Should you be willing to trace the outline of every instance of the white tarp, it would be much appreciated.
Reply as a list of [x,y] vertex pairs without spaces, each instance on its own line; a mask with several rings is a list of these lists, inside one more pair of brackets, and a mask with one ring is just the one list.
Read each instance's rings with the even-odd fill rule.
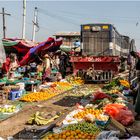
[[5,50],[3,46],[2,40],[0,38],[0,64],[4,63],[6,61],[6,57]]

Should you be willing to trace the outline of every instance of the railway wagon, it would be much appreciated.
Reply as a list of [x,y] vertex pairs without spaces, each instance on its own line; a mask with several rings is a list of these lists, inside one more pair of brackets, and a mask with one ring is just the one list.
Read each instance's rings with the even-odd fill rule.
[[130,49],[130,38],[127,36],[121,35],[112,24],[83,24],[85,25],[81,25],[81,55],[75,56],[71,56],[71,61],[73,65],[73,69],[75,74],[82,77],[87,81],[110,81],[113,77],[115,74],[119,73],[119,70],[123,67],[124,70],[128,69],[127,68],[127,63],[126,59],[128,56]]

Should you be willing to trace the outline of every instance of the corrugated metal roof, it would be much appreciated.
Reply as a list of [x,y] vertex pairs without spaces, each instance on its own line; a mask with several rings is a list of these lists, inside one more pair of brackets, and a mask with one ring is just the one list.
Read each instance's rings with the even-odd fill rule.
[[57,32],[59,33],[55,33],[54,36],[80,36],[80,32]]

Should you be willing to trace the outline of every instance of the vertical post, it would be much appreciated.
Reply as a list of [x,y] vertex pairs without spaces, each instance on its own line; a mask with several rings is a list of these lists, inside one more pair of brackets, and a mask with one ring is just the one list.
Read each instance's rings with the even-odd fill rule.
[[32,40],[34,43],[35,39],[35,35],[37,23],[37,13],[38,15],[37,7],[35,7],[34,14],[33,29]]
[[26,25],[26,0],[23,0],[23,19],[22,32],[22,39],[25,39],[25,35]]
[[3,18],[3,38],[7,37],[6,36],[5,29],[6,31],[5,22],[5,17],[4,12],[5,14],[4,8],[2,8]]
[[9,15],[11,14],[5,13],[5,11],[3,7],[2,9],[2,13],[0,13],[2,15],[3,25],[3,38],[6,38],[6,30],[5,19],[5,15],[11,16]]

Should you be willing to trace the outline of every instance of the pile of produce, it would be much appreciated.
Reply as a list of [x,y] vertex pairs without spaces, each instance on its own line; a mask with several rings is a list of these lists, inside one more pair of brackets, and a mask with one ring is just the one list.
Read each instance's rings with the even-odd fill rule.
[[76,88],[72,90],[72,96],[83,96],[83,98],[88,96],[92,94],[94,92],[99,90],[99,86],[95,85],[94,85],[89,86],[88,84],[88,87],[85,85],[83,86],[77,90]]
[[130,88],[130,85],[128,81],[126,80],[119,80],[120,84],[125,87]]
[[0,109],[0,113],[14,113],[16,110],[16,106],[12,105],[4,105],[6,106],[1,106]]
[[108,90],[109,91],[113,89],[117,89],[115,88],[120,89],[123,90],[121,89],[122,87],[129,88],[130,88],[130,85],[128,81],[120,78],[119,78],[117,79],[116,79],[112,81],[108,84],[103,87],[104,90]]
[[46,100],[57,95],[58,94],[60,93],[54,93],[56,92],[51,93],[45,92],[32,92],[26,95],[19,99],[22,101],[30,102],[39,101]]
[[88,115],[90,118],[89,114],[91,114],[93,119],[95,120],[96,119],[102,121],[107,121],[108,119],[109,118],[103,115],[103,112],[104,114],[103,110],[99,109],[94,110],[96,109],[86,109],[83,111],[81,111],[74,115],[73,117],[77,119],[83,119],[88,120]]
[[37,112],[31,116],[27,122],[27,124],[34,125],[34,124],[39,125],[45,125],[53,121],[60,116],[56,115],[50,119],[43,118],[40,113],[41,112]]
[[50,134],[45,138],[43,139],[95,139],[98,134],[99,134],[101,130],[96,126],[95,125],[90,123],[82,122],[82,123],[70,125],[66,127],[64,127],[62,132],[58,134]]
[[120,93],[118,89],[113,89],[108,92],[110,94],[116,94]]
[[79,130],[71,131],[73,130],[68,130],[64,131],[58,134],[51,134],[49,135],[45,138],[42,140],[55,140],[59,139],[64,140],[69,140],[67,139],[71,140],[86,139],[95,139],[96,137],[96,135],[94,134],[86,133],[85,131],[85,133]]
[[86,122],[81,122],[83,123],[73,124],[69,125],[63,128],[65,130],[80,130],[80,131],[92,134],[98,134],[101,130],[94,124]]
[[73,88],[72,84],[71,84],[68,82],[54,82],[54,83],[58,89],[60,89],[64,91],[71,90],[69,89]]
[[103,87],[103,89],[110,90],[115,87],[118,86],[119,82],[119,79],[116,79],[112,81],[111,82]]
[[82,77],[78,77],[70,76],[71,77],[67,77],[67,81],[73,85],[75,86],[84,84],[84,81],[80,78]]
[[30,93],[25,95],[21,98],[19,99],[22,101],[30,102],[39,101],[46,100],[53,97],[66,91],[72,89],[72,85],[67,82],[55,82],[52,86],[47,89],[43,90],[45,91],[37,92],[30,92]]

